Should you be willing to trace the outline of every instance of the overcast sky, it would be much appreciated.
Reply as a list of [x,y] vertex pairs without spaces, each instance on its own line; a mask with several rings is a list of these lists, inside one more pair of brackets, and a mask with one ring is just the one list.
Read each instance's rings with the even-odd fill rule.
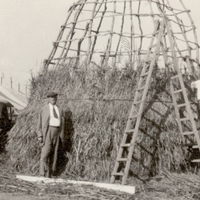
[[0,76],[4,75],[3,83],[10,85],[10,77],[12,76],[14,86],[21,82],[21,88],[24,87],[30,78],[30,72],[33,71],[34,73],[38,71],[40,66],[43,59],[47,58],[52,48],[52,43],[56,38],[58,34],[60,27],[64,22],[67,16],[67,11],[69,7],[73,2],[73,0],[0,0],[0,24],[1,28],[0,35]]
[[[30,71],[34,73],[38,72],[42,61],[47,58],[52,48],[52,43],[56,38],[60,29],[60,26],[65,22],[69,6],[76,2],[75,0],[0,0],[0,24],[1,28],[0,35],[0,76],[4,75],[4,82],[8,84],[11,76],[13,77],[14,86],[21,82],[21,88],[23,88],[30,78]],[[198,29],[200,29],[200,0],[183,0],[187,8],[191,10],[191,14]],[[168,0],[172,3],[179,0]]]

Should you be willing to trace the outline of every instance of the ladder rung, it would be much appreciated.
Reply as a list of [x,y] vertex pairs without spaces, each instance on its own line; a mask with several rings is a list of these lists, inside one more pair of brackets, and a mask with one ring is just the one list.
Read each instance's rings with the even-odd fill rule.
[[194,149],[198,149],[200,147],[197,145],[193,145],[192,148]]
[[180,76],[176,75],[172,77],[170,78],[173,79],[174,79],[179,77]]
[[134,132],[135,129],[129,129],[131,130],[126,130],[125,133],[130,133]]
[[190,135],[195,133],[192,131],[188,132],[183,132],[183,135]]
[[129,160],[126,158],[120,158],[116,160],[119,162],[125,162]]
[[183,91],[182,89],[178,89],[180,90],[176,90],[175,89],[174,94],[179,93]]
[[133,102],[133,104],[138,104],[142,102],[142,100],[138,100],[140,101]]
[[125,174],[121,172],[115,172],[117,173],[112,173],[113,176],[123,176]]
[[136,90],[141,90],[145,89],[146,86],[142,86],[144,87],[137,88]]
[[137,118],[139,114],[135,114],[135,115],[129,117],[129,120],[132,120],[133,118]]
[[200,162],[200,159],[193,159],[195,160],[191,160],[191,162],[196,162],[194,163],[199,162]]
[[181,145],[184,147],[192,147],[193,149],[198,148],[198,145],[194,143],[188,143]]
[[121,144],[122,149],[124,147],[130,147],[132,145],[129,143],[125,144]]
[[184,121],[189,120],[189,118],[181,118],[180,121]]
[[149,71],[145,73],[140,75],[141,77],[146,76],[149,74]]
[[181,107],[186,106],[186,103],[181,104],[177,105],[177,107]]

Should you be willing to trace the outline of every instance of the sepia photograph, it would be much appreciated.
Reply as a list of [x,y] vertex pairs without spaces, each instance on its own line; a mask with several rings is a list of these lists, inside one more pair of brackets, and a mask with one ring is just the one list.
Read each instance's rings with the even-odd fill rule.
[[0,0],[0,136],[0,200],[184,200],[200,200],[200,59],[200,1],[195,0],[10,0]]

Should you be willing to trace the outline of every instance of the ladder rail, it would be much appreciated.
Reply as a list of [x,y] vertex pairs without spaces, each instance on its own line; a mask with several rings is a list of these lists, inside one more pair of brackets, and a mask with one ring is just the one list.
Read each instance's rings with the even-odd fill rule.
[[148,75],[146,83],[147,85],[144,90],[143,96],[142,99],[142,103],[140,107],[139,113],[140,113],[137,119],[135,128],[137,132],[133,135],[131,142],[132,146],[131,144],[128,155],[128,158],[125,169],[125,173],[122,179],[122,184],[124,185],[128,176],[128,174],[132,158],[133,151],[135,146],[136,137],[137,137],[140,124],[142,115],[142,113],[144,106],[144,102],[149,88],[149,84],[153,70],[153,68],[157,59],[157,56],[156,56],[160,48],[160,42],[162,37],[163,27],[163,25],[160,32],[159,31],[158,41],[156,46],[156,50],[155,50],[153,58],[150,65],[149,75]]
[[[140,104],[134,130],[132,138],[130,144],[128,156],[126,161],[126,165],[124,171],[122,179],[122,184],[123,186],[126,182],[132,158],[136,138],[138,134],[139,127],[141,120],[142,113],[144,106],[145,99],[149,88],[149,84],[153,70],[153,68],[158,57],[158,53],[160,48],[160,43],[163,33],[164,28],[164,24],[162,22],[162,25],[159,32],[158,31],[157,39],[157,43],[155,49],[153,53],[153,58],[150,63],[150,66],[149,66],[144,88]],[[138,98],[141,93],[137,89],[136,91],[130,114],[128,120],[125,131],[117,158],[114,169],[111,179],[111,183],[113,183],[115,179],[115,174],[118,174],[117,170],[119,166],[119,159],[121,158],[123,151],[123,147],[122,147],[125,142],[127,135],[126,131],[127,131],[131,128],[132,116],[132,115],[135,110],[135,104],[138,100]],[[138,88],[142,87],[141,85],[143,81],[143,74],[146,73],[148,63],[145,63],[145,66],[143,66],[139,80],[138,84]],[[151,52],[151,48],[149,48],[148,56],[149,56]],[[153,38],[151,43],[151,47],[154,40],[154,38]]]
[[174,66],[178,74],[178,77],[180,81],[181,87],[183,90],[183,94],[186,105],[186,109],[187,109],[192,126],[193,130],[194,128],[194,133],[196,138],[199,149],[200,151],[200,139],[199,134],[197,130],[196,125],[194,121],[194,120],[190,106],[186,91],[183,81],[182,76],[178,67],[178,65],[176,53],[173,43],[172,30],[171,32],[167,23],[166,16],[164,20],[166,26],[168,35],[169,37],[170,45],[172,50],[173,56]]
[[[142,67],[141,74],[140,74],[134,98],[127,122],[126,126],[120,146],[114,168],[111,178],[111,183],[113,183],[117,176],[122,176],[122,185],[126,184],[127,179],[132,159],[136,141],[139,131],[139,127],[140,125],[146,98],[149,88],[150,82],[155,64],[160,54],[159,52],[161,48],[163,58],[165,63],[168,64],[168,60],[170,56],[166,54],[163,42],[163,37],[165,40],[165,33],[168,37],[172,55],[173,60],[169,62],[174,66],[175,71],[177,71],[177,75],[171,77],[170,84],[170,88],[173,102],[177,119],[178,126],[182,136],[186,137],[191,141],[190,135],[194,135],[197,142],[196,146],[200,149],[200,139],[193,116],[193,115],[187,95],[186,89],[184,85],[183,79],[178,66],[178,61],[175,49],[176,47],[175,39],[173,38],[173,34],[170,29],[170,25],[169,21],[165,15],[161,25],[160,23],[160,28],[156,30],[156,34],[154,34],[147,55],[147,60]],[[189,117],[182,118],[178,110],[184,107]],[[174,88],[173,81],[174,79],[178,79],[181,89]],[[186,121],[190,120],[191,127],[185,127],[188,129],[186,132],[184,127],[182,127]],[[179,103],[176,98],[182,93],[184,102]],[[122,161],[123,171],[119,168]],[[129,141],[127,141],[128,137],[129,133],[131,137]],[[156,44],[154,44],[155,37],[156,39],[157,37]],[[150,57],[153,53],[153,57],[150,61]],[[127,151],[124,150],[128,147]],[[152,51],[153,47],[155,49]],[[122,154],[125,153],[126,155]]]
[[182,126],[180,121],[180,117],[178,107],[177,100],[176,102],[174,91],[172,80],[170,80],[170,88],[172,97],[173,105],[174,103],[175,113],[177,118],[177,122],[179,127],[179,129],[181,133],[182,135],[183,133],[183,131]]
[[[147,59],[148,59],[151,53],[151,49],[153,48],[151,48],[153,45],[154,39],[155,41],[155,36],[157,33],[161,33],[159,32],[158,32],[157,27],[158,29],[159,25],[158,23],[157,26],[153,34],[154,37],[152,39],[149,47],[149,51],[147,53]],[[140,94],[139,91],[140,90],[136,90],[134,98],[134,101],[132,102],[136,102],[139,94]],[[141,76],[139,79],[138,86],[137,88],[141,88],[142,81]],[[146,68],[145,68],[147,64],[148,63],[145,63],[145,67],[142,68],[141,74],[142,76],[145,72]],[[131,111],[129,117],[132,117],[130,116],[133,111],[134,107],[135,106],[132,106]],[[162,22],[162,28],[164,24]]]
[[[132,113],[134,112],[135,106],[133,103],[131,109],[128,119],[128,121],[126,127],[125,132],[128,130],[131,125],[132,120],[129,120],[133,118]],[[125,142],[127,138],[127,136],[128,135],[124,134],[122,140],[118,154],[117,159],[117,160],[120,159],[123,152],[123,147],[121,147]],[[153,37],[150,44],[149,50],[147,55],[147,59],[149,57],[151,52],[151,48],[155,39],[155,37]],[[132,102],[136,102],[140,93],[139,94],[139,90],[136,90],[135,96],[134,97],[134,101]],[[119,162],[116,161],[116,163],[113,171],[116,172],[119,166]],[[139,79],[138,86],[137,88],[141,88],[142,81],[141,76]],[[145,74],[144,73],[146,69],[146,66],[144,67],[142,69],[141,74]],[[114,182],[114,176],[112,176],[111,181],[112,182]],[[153,35],[155,35],[157,31],[157,29]],[[145,87],[143,87],[145,90],[146,85]],[[137,115],[138,117],[138,112]],[[144,64],[146,65],[146,63]]]
[[[191,107],[190,108],[190,103],[187,96],[186,88],[185,88],[182,76],[179,71],[178,73],[178,77],[182,90],[182,92],[185,103],[186,110],[189,117],[188,120],[190,121],[192,129],[193,129],[192,132],[194,133],[196,140],[199,150],[200,150],[200,139],[198,131],[196,127],[196,122],[195,124],[194,118]],[[178,114],[179,118],[178,123],[180,123],[181,129],[182,130],[181,132],[184,136],[184,131],[182,129],[181,119],[179,115]],[[177,108],[178,110],[178,105],[175,101]]]
[[197,128],[196,129],[196,124],[194,120],[194,119],[190,105],[187,95],[185,87],[183,81],[182,76],[179,72],[179,79],[181,80],[180,83],[183,89],[183,94],[186,104],[186,106],[189,116],[194,132],[197,142],[197,143],[199,147],[199,151],[200,149],[200,139]]

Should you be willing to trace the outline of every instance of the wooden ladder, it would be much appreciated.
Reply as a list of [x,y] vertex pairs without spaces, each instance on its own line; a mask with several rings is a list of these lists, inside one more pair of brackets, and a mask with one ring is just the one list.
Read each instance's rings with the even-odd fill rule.
[[[176,116],[178,125],[182,136],[184,137],[185,141],[185,146],[192,147],[192,149],[199,149],[200,151],[200,137],[197,129],[195,119],[194,121],[194,116],[193,112],[191,108],[191,105],[188,99],[186,88],[185,89],[183,78],[180,72],[178,71],[177,75],[171,77],[170,88]],[[200,159],[193,159],[195,160],[191,160],[191,162],[200,162]]]
[[[122,177],[122,184],[123,186],[126,182],[129,171],[130,166],[135,145],[136,140],[138,133],[144,106],[145,101],[149,87],[153,70],[159,56],[161,43],[164,31],[164,22],[159,23],[157,26],[155,32],[153,35],[147,55],[147,60],[144,64],[142,68],[134,98],[134,99],[128,119],[119,150],[114,168],[111,178],[111,183],[114,183],[117,177]],[[123,168],[120,166],[123,165]]]
[[[200,151],[200,137],[196,125],[190,103],[188,99],[187,92],[183,80],[183,78],[179,70],[175,49],[174,47],[175,43],[172,32],[169,25],[166,17],[164,17],[163,22],[157,27],[160,27],[156,34],[153,35],[151,43],[147,55],[147,62],[143,66],[139,79],[133,102],[127,123],[117,157],[113,172],[111,178],[111,183],[114,183],[120,176],[122,179],[122,185],[126,184],[126,182],[128,175],[137,137],[139,132],[139,128],[143,112],[145,100],[149,87],[153,69],[159,56],[160,48],[165,62],[166,64],[168,61],[168,56],[166,55],[162,40],[164,35],[167,34],[170,43],[172,56],[173,65],[177,74],[171,77],[170,84],[170,88],[176,115],[177,121],[181,133],[185,140],[185,146],[192,146],[193,149]],[[200,162],[200,159],[195,159],[190,162]],[[154,49],[152,59],[150,57],[153,47]],[[182,114],[181,113],[184,109],[186,115]]]

